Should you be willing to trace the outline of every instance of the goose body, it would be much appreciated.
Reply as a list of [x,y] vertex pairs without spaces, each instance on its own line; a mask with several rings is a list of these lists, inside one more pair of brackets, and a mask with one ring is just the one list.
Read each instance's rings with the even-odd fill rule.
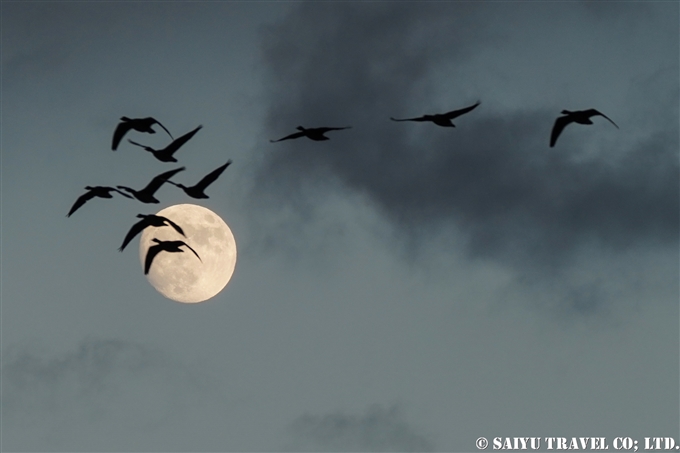
[[186,237],[185,233],[179,225],[165,217],[152,214],[148,215],[138,214],[137,217],[142,219],[131,227],[119,249],[122,252],[127,245],[132,239],[146,228],[150,226],[156,227],[160,227],[168,225],[175,229],[180,234]]
[[156,132],[152,128],[153,124],[157,124],[166,131],[171,138],[173,137],[168,130],[159,122],[155,119],[151,117],[131,119],[127,117],[123,116],[120,122],[115,129],[112,141],[112,150],[116,150],[120,142],[127,132],[132,129],[140,132],[153,134]]
[[196,184],[194,186],[188,187],[180,183],[176,183],[169,180],[167,182],[176,186],[184,190],[185,193],[189,196],[196,199],[205,199],[210,198],[205,193],[206,188],[216,180],[232,162],[230,159],[228,162],[214,170],[204,177]]
[[160,174],[153,178],[146,187],[140,190],[136,190],[126,186],[117,186],[118,189],[125,190],[138,200],[144,203],[160,203],[154,196],[155,192],[171,177],[181,171],[185,170],[185,166]]
[[185,246],[195,254],[199,261],[202,261],[196,251],[183,241],[180,240],[176,241],[163,241],[155,238],[151,240],[157,244],[149,247],[145,260],[145,264],[144,275],[148,274],[152,263],[157,254],[163,251],[174,253],[183,253],[184,251],[179,247]]
[[111,192],[116,192],[127,198],[132,198],[131,196],[124,193],[116,188],[103,186],[87,186],[85,188],[87,192],[79,197],[73,205],[67,215],[69,217],[77,210],[81,207],[88,201],[96,197],[103,198],[111,198],[113,197]]
[[563,110],[561,113],[565,116],[558,117],[555,122],[551,133],[550,142],[550,147],[554,147],[557,140],[564,128],[571,123],[587,125],[593,124],[590,118],[594,116],[601,116],[608,120],[618,129],[618,126],[608,117],[595,109],[587,109],[589,110],[573,111]]
[[197,128],[172,141],[167,147],[159,150],[143,145],[128,139],[130,143],[143,148],[145,150],[152,153],[160,162],[177,162],[177,159],[172,155],[197,133],[203,126],[198,126]]
[[301,126],[296,127],[298,128],[299,132],[291,134],[280,139],[276,140],[269,140],[273,143],[296,138],[306,137],[312,140],[316,141],[320,141],[329,140],[324,134],[330,131],[349,129],[352,126],[344,127],[329,127],[309,128],[305,128]]
[[427,114],[420,117],[412,118],[398,119],[390,117],[391,120],[400,122],[403,121],[409,121],[422,122],[429,121],[441,127],[456,127],[451,120],[467,113],[475,109],[480,103],[479,101],[473,105],[460,109],[441,114]]

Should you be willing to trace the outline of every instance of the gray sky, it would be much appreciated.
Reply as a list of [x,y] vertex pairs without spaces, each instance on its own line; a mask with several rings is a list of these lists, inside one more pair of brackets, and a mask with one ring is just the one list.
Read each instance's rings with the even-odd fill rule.
[[[675,2],[329,2],[325,3],[153,2],[2,2],[2,437],[2,451],[474,451],[479,436],[633,436],[680,436],[679,391],[679,45],[679,5]],[[173,168],[124,141],[115,154],[109,147],[119,117],[156,117],[176,136],[204,126],[177,154],[185,180],[197,179],[232,158],[233,162],[200,203],[229,223],[238,244],[238,261],[232,281],[216,299],[191,307],[164,299],[145,280],[135,250],[116,251],[138,213],[153,213],[172,204],[194,201],[172,186],[160,188],[156,207],[117,197],[90,201],[70,218],[64,217],[86,185],[144,186],[154,175]],[[591,126],[569,125],[551,149],[549,133],[560,110],[599,109],[621,128],[595,117]],[[389,121],[462,108],[480,100],[480,107],[454,121],[456,129],[424,123]],[[301,139],[269,144],[300,126],[353,126],[320,142]],[[149,146],[165,147],[167,135],[136,135]]]

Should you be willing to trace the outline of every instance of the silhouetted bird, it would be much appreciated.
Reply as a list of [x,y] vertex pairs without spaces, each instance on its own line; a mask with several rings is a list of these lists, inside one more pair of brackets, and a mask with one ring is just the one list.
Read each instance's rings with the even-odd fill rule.
[[165,217],[152,214],[149,215],[139,214],[136,216],[143,219],[142,220],[133,225],[127,234],[119,250],[122,252],[129,242],[139,233],[149,226],[160,227],[167,225],[173,227],[177,232],[186,237],[186,236],[181,227],[169,219]]
[[202,261],[196,251],[187,244],[181,240],[175,241],[162,241],[153,237],[152,241],[156,243],[157,245],[150,246],[147,252],[145,263],[145,276],[149,271],[152,263],[156,255],[162,251],[170,252],[174,253],[179,252],[183,252],[185,251],[179,248],[183,245],[190,249],[197,257],[201,261]]
[[168,180],[167,182],[176,186],[184,190],[187,195],[193,198],[200,199],[205,199],[209,198],[204,192],[207,187],[215,181],[232,162],[230,159],[226,164],[214,170],[203,178],[198,183],[191,187],[187,187],[182,184]]
[[273,143],[278,142],[285,140],[299,138],[303,136],[315,141],[320,141],[329,140],[329,138],[324,135],[327,132],[337,130],[342,130],[351,128],[351,126],[345,127],[329,127],[309,128],[305,128],[301,126],[296,127],[301,132],[294,133],[292,134],[277,140],[269,140]]
[[561,112],[564,116],[557,118],[553,127],[550,140],[550,147],[553,147],[562,131],[567,125],[573,122],[580,124],[589,125],[594,123],[589,119],[593,116],[602,116],[611,122],[614,126],[618,127],[612,120],[594,108],[589,110],[573,111],[564,110]]
[[423,116],[415,118],[398,119],[390,117],[391,120],[396,121],[415,121],[417,122],[430,121],[439,126],[446,127],[456,127],[451,120],[469,112],[476,108],[481,102],[477,102],[476,104],[462,109],[456,110],[441,114],[433,114],[431,115],[427,114]]
[[112,198],[111,192],[115,191],[128,198],[133,198],[117,189],[112,187],[98,186],[86,186],[85,189],[89,191],[80,196],[76,201],[67,215],[68,218],[77,210],[82,206],[88,201],[96,197],[105,198]]
[[176,139],[163,149],[159,150],[143,145],[128,139],[129,142],[142,148],[152,153],[159,160],[163,162],[178,162],[173,156],[173,154],[199,131],[203,127],[199,125],[196,129]]
[[155,124],[157,124],[165,130],[172,139],[172,136],[168,130],[159,122],[152,117],[132,119],[124,116],[120,118],[122,122],[118,124],[114,132],[112,143],[112,150],[116,150],[120,142],[126,133],[131,129],[141,132],[153,134],[156,132],[151,127]]
[[185,166],[177,169],[162,173],[152,179],[150,183],[143,189],[138,191],[125,186],[116,186],[120,189],[125,190],[134,196],[138,200],[144,203],[160,203],[154,196],[154,193],[171,177],[181,171],[185,170]]

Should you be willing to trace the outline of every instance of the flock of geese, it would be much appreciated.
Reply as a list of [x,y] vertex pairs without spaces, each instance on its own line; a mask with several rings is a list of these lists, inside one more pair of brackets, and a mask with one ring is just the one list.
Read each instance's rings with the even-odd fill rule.
[[[139,190],[120,185],[115,187],[101,186],[85,186],[86,192],[77,199],[66,216],[69,217],[88,201],[94,198],[112,198],[115,192],[127,198],[133,198],[143,203],[160,203],[154,194],[163,184],[168,183],[181,189],[190,197],[197,199],[205,199],[209,198],[205,191],[224,171],[233,162],[229,160],[223,165],[209,173],[193,186],[188,186],[169,180],[186,167],[182,167],[162,173],[156,176],[143,188]],[[152,117],[131,119],[124,115],[114,131],[111,150],[116,151],[124,136],[132,130],[142,133],[154,134],[153,125],[159,125],[170,137],[173,141],[162,149],[155,149],[129,139],[128,142],[149,152],[160,162],[177,162],[174,154],[202,128],[202,125],[174,140],[170,132],[161,123]],[[572,123],[587,125],[594,124],[590,119],[594,116],[602,116],[618,128],[612,120],[596,109],[575,111],[562,110],[562,115],[556,119],[550,137],[550,147],[554,147],[558,138],[566,126]],[[132,239],[149,226],[158,227],[169,226],[186,238],[183,229],[173,221],[165,217],[152,214],[138,214],[139,221],[131,227],[119,249],[122,252]],[[440,127],[456,127],[451,120],[472,111],[479,106],[480,101],[470,106],[460,109],[438,114],[427,114],[419,117],[398,119],[389,117],[393,121],[431,122]],[[185,251],[179,247],[186,246],[200,260],[198,253],[185,242],[181,240],[173,241],[163,241],[153,237],[154,246],[149,247],[146,257],[144,273],[147,274],[156,255],[162,251],[174,253]],[[324,135],[330,131],[349,130],[352,126],[305,128],[299,125],[296,132],[276,140],[269,140],[273,143],[304,137],[316,141],[330,140]]]
[[[555,122],[550,137],[550,147],[554,147],[557,139],[567,125],[574,123],[586,125],[594,124],[590,118],[594,116],[601,116],[611,122],[614,126],[618,127],[612,120],[602,113],[595,109],[577,111],[562,110],[562,116],[558,117]],[[451,120],[470,112],[482,103],[477,101],[475,104],[461,109],[439,114],[427,114],[419,117],[399,119],[390,117],[391,121],[401,122],[405,121],[420,122],[430,122],[442,127],[456,127]],[[317,141],[330,140],[324,134],[330,131],[349,129],[352,126],[340,127],[305,128],[298,125],[298,132],[289,135],[277,140],[269,140],[273,143],[296,138],[306,137],[312,140]]]
[[[205,191],[224,171],[233,162],[229,160],[223,165],[212,171],[191,187],[169,180],[186,167],[182,167],[162,173],[156,176],[143,188],[138,190],[130,187],[119,185],[115,187],[103,186],[85,186],[87,191],[76,200],[67,215],[68,218],[88,201],[94,198],[112,198],[114,192],[131,199],[135,199],[143,203],[151,204],[160,203],[155,194],[163,184],[168,183],[181,189],[190,197],[198,199],[205,199],[209,198]],[[114,131],[111,150],[116,151],[124,136],[131,130],[144,133],[155,134],[153,126],[157,124],[170,136],[172,142],[162,149],[157,150],[128,139],[131,144],[138,146],[151,153],[158,160],[162,162],[177,162],[174,154],[202,128],[202,125],[174,140],[168,129],[152,117],[132,119],[124,116]],[[123,251],[130,241],[149,226],[157,227],[169,226],[186,238],[186,234],[181,227],[171,220],[165,217],[152,214],[138,214],[139,221],[132,226],[125,237],[119,251]],[[148,274],[155,256],[162,251],[175,253],[185,251],[179,247],[184,246],[193,252],[200,261],[200,256],[191,246],[182,240],[172,241],[163,241],[153,237],[154,246],[149,247],[145,260],[144,273]]]

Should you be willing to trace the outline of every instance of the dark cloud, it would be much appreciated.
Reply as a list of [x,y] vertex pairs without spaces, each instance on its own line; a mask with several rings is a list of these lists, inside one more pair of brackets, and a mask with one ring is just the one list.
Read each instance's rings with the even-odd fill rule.
[[373,405],[362,415],[348,415],[339,412],[322,416],[306,414],[300,417],[291,425],[290,430],[294,437],[291,447],[291,451],[352,451],[383,452],[387,451],[406,452],[434,451],[434,447],[431,441],[421,434],[417,433],[410,425],[403,420],[398,407],[394,406],[386,409],[379,405]]
[[[256,200],[271,199],[303,212],[324,201],[325,193],[340,186],[368,199],[397,229],[397,234],[414,244],[427,239],[434,230],[463,236],[470,256],[499,260],[515,266],[557,269],[574,257],[579,248],[596,246],[613,252],[643,245],[677,247],[679,230],[678,161],[678,121],[676,104],[638,106],[640,112],[659,115],[657,124],[627,142],[617,138],[624,134],[605,121],[589,126],[574,125],[564,130],[556,148],[548,148],[550,130],[559,110],[545,108],[496,112],[479,93],[467,92],[463,86],[433,86],[432,78],[442,63],[464,63],[480,45],[497,43],[500,33],[491,30],[493,22],[474,20],[490,6],[460,3],[434,8],[412,4],[360,6],[336,3],[322,6],[304,4],[284,22],[269,30],[264,39],[264,62],[271,90],[266,131],[273,139],[293,131],[294,126],[355,126],[350,130],[331,133],[327,142],[312,142],[307,139],[271,144],[257,181]],[[393,123],[388,116],[414,116],[437,112],[432,105],[446,105],[441,112],[463,107],[481,98],[482,106],[455,121],[457,129],[440,128],[428,123]],[[622,123],[627,116],[608,112],[624,131],[635,125]],[[599,151],[583,155],[595,143]],[[678,96],[677,87],[668,94]]]

